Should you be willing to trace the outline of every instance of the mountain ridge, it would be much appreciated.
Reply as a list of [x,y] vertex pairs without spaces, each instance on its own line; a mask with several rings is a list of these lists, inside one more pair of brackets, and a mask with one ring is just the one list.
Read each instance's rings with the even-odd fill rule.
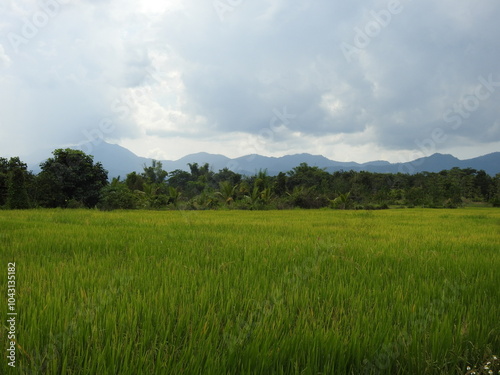
[[[219,154],[212,154],[205,152],[189,154],[176,160],[161,160],[163,169],[169,172],[177,169],[189,171],[188,164],[197,163],[201,165],[208,163],[213,171],[227,168],[240,174],[251,175],[266,168],[269,175],[276,175],[280,172],[287,172],[303,163],[322,168],[331,173],[342,170],[347,171],[351,170],[381,173],[402,173],[413,174],[423,172],[438,172],[456,167],[464,169],[471,168],[478,170],[484,170],[489,174],[493,176],[500,172],[500,151],[465,160],[461,160],[452,155],[437,153],[405,163],[392,163],[381,160],[370,161],[365,163],[349,162],[342,162],[331,160],[322,155],[315,155],[307,153],[296,154],[279,157],[271,157],[255,154],[246,155],[236,158],[232,158]],[[142,172],[144,165],[150,165],[153,159],[139,156],[126,148],[116,144],[102,142],[96,145],[82,145],[77,147],[86,153],[94,156],[94,161],[102,163],[109,173],[109,179],[120,176],[124,178],[130,171]],[[35,168],[35,173],[40,170]]]

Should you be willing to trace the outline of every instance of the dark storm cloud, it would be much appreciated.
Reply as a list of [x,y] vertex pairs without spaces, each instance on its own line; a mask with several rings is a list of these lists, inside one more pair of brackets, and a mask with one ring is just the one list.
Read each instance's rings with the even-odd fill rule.
[[[286,108],[294,120],[284,122],[287,131],[276,132],[274,140],[283,140],[297,133],[319,141],[342,134],[351,135],[344,140],[354,146],[366,145],[368,141],[386,150],[412,150],[434,135],[445,133],[436,150],[466,143],[481,151],[481,145],[500,141],[499,114],[500,70],[498,66],[500,50],[500,7],[496,1],[488,0],[479,3],[415,1],[406,0],[338,2],[326,1],[197,1],[171,2],[159,11],[155,2],[142,2],[146,10],[131,2],[61,1],[58,7],[47,8],[30,1],[3,4],[0,49],[2,125],[26,133],[36,132],[42,141],[77,142],[96,129],[102,119],[111,119],[116,126],[105,138],[135,138],[142,134],[164,137],[175,135],[193,139],[232,133],[256,135],[271,124],[276,112]],[[27,20],[33,23],[35,13],[46,11],[48,20],[27,43],[13,41],[12,33],[24,38],[23,29]],[[266,146],[269,151],[282,146],[269,142]]]

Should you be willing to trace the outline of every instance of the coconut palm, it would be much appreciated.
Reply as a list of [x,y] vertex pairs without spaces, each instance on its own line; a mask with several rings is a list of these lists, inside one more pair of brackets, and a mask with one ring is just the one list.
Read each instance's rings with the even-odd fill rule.
[[219,183],[219,187],[220,189],[216,194],[221,197],[225,204],[230,205],[234,200],[236,195],[237,187],[238,189],[238,184],[234,185],[232,184],[228,181],[223,181]]
[[175,187],[169,186],[169,197],[168,202],[173,204],[175,208],[176,207],[177,207],[178,202],[181,195],[181,192],[176,189]]
[[344,194],[339,194],[339,196],[333,200],[330,201],[332,205],[333,208],[343,209],[343,210],[347,209],[350,203],[349,199],[351,193],[349,192]]

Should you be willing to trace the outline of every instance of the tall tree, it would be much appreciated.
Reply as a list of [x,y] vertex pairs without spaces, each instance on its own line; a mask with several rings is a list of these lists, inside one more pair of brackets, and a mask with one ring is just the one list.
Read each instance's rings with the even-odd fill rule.
[[149,166],[144,165],[144,171],[143,175],[145,179],[146,178],[149,183],[158,184],[162,184],[165,180],[168,174],[169,173],[163,170],[161,161],[152,160],[152,164],[153,165]]
[[9,181],[8,183],[9,164],[7,159],[5,158],[0,158],[0,207],[5,205],[7,201],[8,191]]
[[30,207],[26,185],[27,165],[21,161],[17,156],[9,160],[8,183],[7,207],[11,209],[26,209]]
[[53,153],[54,157],[48,159],[40,165],[42,170],[39,176],[40,189],[42,192],[42,205],[48,207],[67,207],[69,201],[74,201],[78,202],[88,207],[93,207],[98,203],[101,189],[107,185],[107,171],[103,168],[102,163],[93,163],[93,157],[84,153],[85,152],[68,148],[66,149],[56,149]]

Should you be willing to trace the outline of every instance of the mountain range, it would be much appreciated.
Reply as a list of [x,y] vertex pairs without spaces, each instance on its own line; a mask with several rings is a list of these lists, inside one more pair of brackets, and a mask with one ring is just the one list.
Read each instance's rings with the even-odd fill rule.
[[[188,163],[197,163],[201,165],[208,163],[213,171],[217,172],[221,169],[226,168],[238,173],[246,175],[251,175],[262,169],[267,171],[269,175],[276,175],[280,172],[286,172],[303,163],[313,166],[325,168],[329,173],[342,170],[365,171],[381,173],[405,173],[412,174],[422,172],[438,172],[451,169],[455,167],[482,170],[493,176],[500,172],[500,152],[497,152],[466,160],[461,160],[451,155],[438,153],[409,162],[403,163],[392,163],[385,161],[376,161],[364,163],[334,161],[320,155],[302,154],[287,155],[282,157],[270,157],[254,154],[232,159],[219,154],[211,154],[202,152],[188,155],[175,161],[161,160],[164,171],[172,171],[178,169],[189,171]],[[102,142],[100,144],[89,147],[80,147],[83,151],[94,156],[94,161],[102,163],[109,173],[109,178],[120,176],[124,177],[132,171],[142,172],[144,165],[151,165],[152,159],[138,156],[129,150],[119,145]],[[32,169],[35,173],[39,172],[38,166]]]

